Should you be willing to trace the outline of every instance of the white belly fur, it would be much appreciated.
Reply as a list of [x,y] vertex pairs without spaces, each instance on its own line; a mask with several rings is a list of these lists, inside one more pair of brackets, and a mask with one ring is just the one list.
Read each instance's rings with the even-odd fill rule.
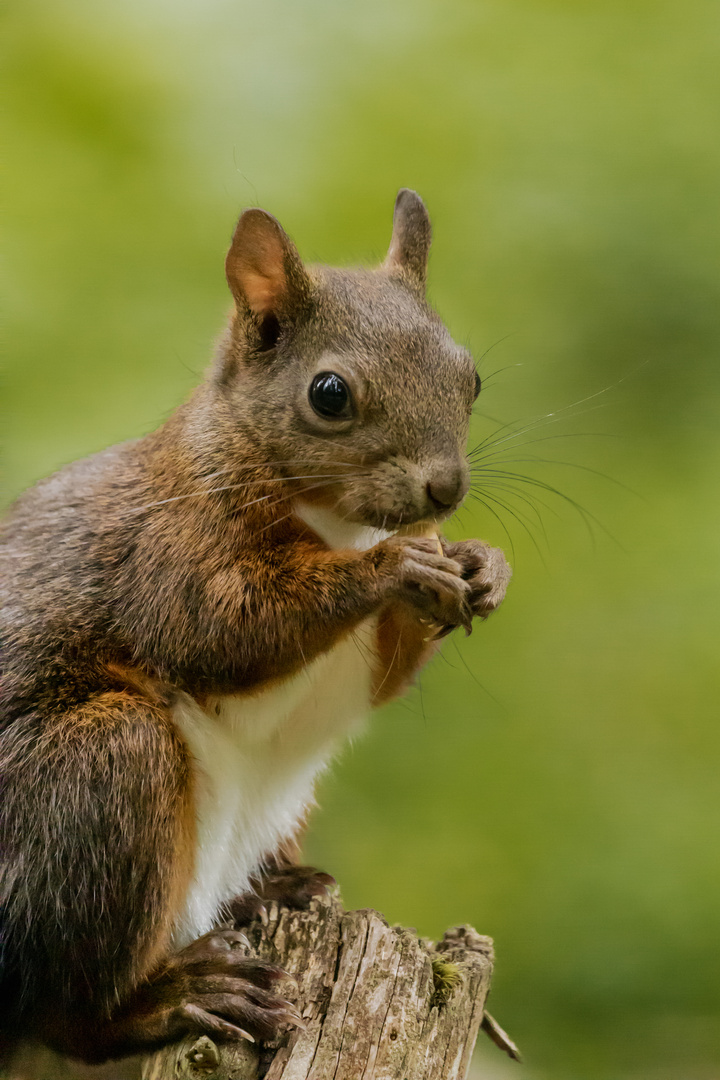
[[[377,617],[373,617],[294,676],[261,692],[214,699],[203,708],[183,694],[174,709],[174,717],[195,761],[197,840],[195,869],[184,911],[175,931],[176,944],[182,946],[213,927],[222,904],[248,888],[249,879],[265,856],[292,834],[313,800],[314,780],[348,737],[359,731],[370,708]],[[383,538],[374,531],[355,528],[356,536],[342,535],[342,547],[366,547]],[[326,522],[307,521],[322,536]],[[336,536],[326,535],[332,546],[339,546]]]

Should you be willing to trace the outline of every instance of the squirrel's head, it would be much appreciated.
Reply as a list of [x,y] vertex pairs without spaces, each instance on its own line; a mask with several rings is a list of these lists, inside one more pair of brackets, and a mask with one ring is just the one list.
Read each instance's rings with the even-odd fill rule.
[[431,228],[426,209],[418,194],[403,188],[396,199],[391,245],[384,263],[376,270],[339,270],[303,264],[295,247],[274,217],[259,209],[245,211],[238,222],[226,263],[227,278],[235,301],[235,313],[213,377],[227,421],[256,446],[256,462],[271,463],[275,475],[286,477],[304,499],[332,509],[347,520],[390,530],[420,521],[444,519],[458,507],[468,490],[469,473],[465,452],[470,414],[481,385],[471,355],[455,342],[424,296]]

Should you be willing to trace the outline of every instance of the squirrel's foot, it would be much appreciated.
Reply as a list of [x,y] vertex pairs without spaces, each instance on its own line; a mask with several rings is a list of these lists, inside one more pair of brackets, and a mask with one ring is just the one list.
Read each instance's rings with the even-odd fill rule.
[[263,877],[261,884],[261,896],[266,901],[275,900],[279,905],[306,911],[313,897],[326,896],[337,883],[334,877],[311,866],[291,865],[286,867],[279,867]]
[[274,901],[281,906],[302,910],[307,909],[312,899],[318,896],[326,896],[337,883],[332,876],[313,867],[296,865],[275,867],[256,881],[256,891],[242,894],[232,900],[228,906],[228,913],[235,926],[247,925],[258,917],[263,921],[266,917],[265,904]]
[[135,995],[132,1001],[112,1023],[107,1033],[107,1055],[111,1057],[153,1048],[185,1036],[206,1034],[223,1041],[266,1040],[276,1037],[287,1026],[304,1026],[299,1012],[293,1004],[273,991],[274,984],[289,977],[280,967],[248,955],[249,944],[244,935],[234,930],[215,930],[203,936],[169,959],[161,971]]
[[460,564],[463,578],[470,587],[468,602],[473,615],[485,618],[498,607],[504,598],[512,572],[501,549],[493,547],[479,540],[472,539],[455,543],[442,542],[443,549],[447,557]]

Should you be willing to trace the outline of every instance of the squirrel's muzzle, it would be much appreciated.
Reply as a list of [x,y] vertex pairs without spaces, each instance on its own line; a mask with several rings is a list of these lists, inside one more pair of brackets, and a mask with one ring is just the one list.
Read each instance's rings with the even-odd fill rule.
[[459,463],[450,466],[446,465],[436,471],[428,480],[426,484],[426,495],[431,508],[434,513],[446,513],[460,504],[468,489],[468,481],[467,468]]

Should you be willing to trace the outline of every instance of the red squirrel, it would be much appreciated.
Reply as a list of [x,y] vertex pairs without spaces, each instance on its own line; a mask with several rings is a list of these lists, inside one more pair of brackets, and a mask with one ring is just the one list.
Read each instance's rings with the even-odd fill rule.
[[501,552],[476,539],[453,544],[426,536],[461,504],[470,484],[465,449],[471,410],[481,386],[472,360],[424,299],[431,224],[420,196],[403,188],[397,197],[389,255],[374,271],[306,266],[276,219],[258,208],[242,213],[225,264],[235,308],[206,380],[158,431],[72,464],[27,491],[11,510],[4,532],[3,668],[0,746],[0,1036],[7,1050],[17,1033],[79,1059],[96,1062],[154,1048],[187,1033],[222,1039],[268,1038],[300,1018],[278,991],[279,969],[245,954],[237,928],[264,898],[301,906],[332,883],[330,876],[292,864],[293,843],[310,805],[315,778],[371,709],[404,691],[445,633],[497,608],[511,574]]

